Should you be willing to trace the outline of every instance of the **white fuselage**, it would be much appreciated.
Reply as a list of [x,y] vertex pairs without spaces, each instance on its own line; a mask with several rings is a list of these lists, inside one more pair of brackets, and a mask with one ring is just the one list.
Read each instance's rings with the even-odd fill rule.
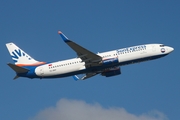
[[[147,44],[145,45],[140,45],[116,50],[100,53],[96,54],[103,58],[103,60],[111,58],[118,58],[118,64],[114,65],[115,66],[102,66],[102,70],[103,70],[107,67],[107,68],[111,67],[120,66],[128,64],[140,62],[144,61],[158,58],[166,55],[173,51],[173,48],[159,44]],[[56,62],[54,62],[42,65],[37,67],[35,70],[36,75],[43,78],[46,78],[54,76],[57,77],[63,77],[79,74],[90,72],[89,70],[88,72],[85,66],[85,62],[80,62],[83,61],[79,58],[74,58],[72,59],[64,60]],[[100,66],[97,70],[101,70]]]

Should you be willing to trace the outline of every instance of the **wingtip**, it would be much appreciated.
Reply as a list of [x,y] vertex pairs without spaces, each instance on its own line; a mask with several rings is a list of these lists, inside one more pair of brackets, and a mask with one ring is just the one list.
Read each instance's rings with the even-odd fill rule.
[[74,75],[73,78],[75,81],[79,80],[78,76],[76,75]]
[[59,29],[58,34],[62,34],[62,33]]
[[68,38],[60,31],[58,31],[58,33],[65,42],[69,41],[68,40]]

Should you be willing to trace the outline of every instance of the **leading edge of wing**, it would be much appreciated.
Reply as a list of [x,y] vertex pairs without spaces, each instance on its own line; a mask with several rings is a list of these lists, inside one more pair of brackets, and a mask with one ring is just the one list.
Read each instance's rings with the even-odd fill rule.
[[90,51],[74,42],[70,40],[60,31],[58,31],[58,33],[64,41],[66,43],[77,53],[78,57],[82,59],[82,62],[83,60],[86,64],[90,64],[96,62],[94,61],[99,62],[102,60],[102,57]]

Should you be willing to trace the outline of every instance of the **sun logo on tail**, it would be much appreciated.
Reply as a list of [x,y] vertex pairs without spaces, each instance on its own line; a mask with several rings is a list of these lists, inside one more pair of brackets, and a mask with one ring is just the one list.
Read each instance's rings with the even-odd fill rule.
[[25,57],[29,60],[31,60],[31,57],[30,57],[23,52],[19,49],[17,50],[16,48],[12,53],[12,55],[11,56],[14,62],[18,62],[18,59],[22,57]]

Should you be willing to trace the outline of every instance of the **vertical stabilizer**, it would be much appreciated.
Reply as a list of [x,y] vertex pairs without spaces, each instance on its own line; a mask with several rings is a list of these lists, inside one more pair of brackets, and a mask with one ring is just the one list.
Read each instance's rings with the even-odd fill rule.
[[34,59],[29,55],[13,43],[7,43],[6,46],[12,58],[16,65],[20,64],[19,65],[25,64],[23,65],[28,64],[32,64],[40,62],[38,61],[37,61]]

